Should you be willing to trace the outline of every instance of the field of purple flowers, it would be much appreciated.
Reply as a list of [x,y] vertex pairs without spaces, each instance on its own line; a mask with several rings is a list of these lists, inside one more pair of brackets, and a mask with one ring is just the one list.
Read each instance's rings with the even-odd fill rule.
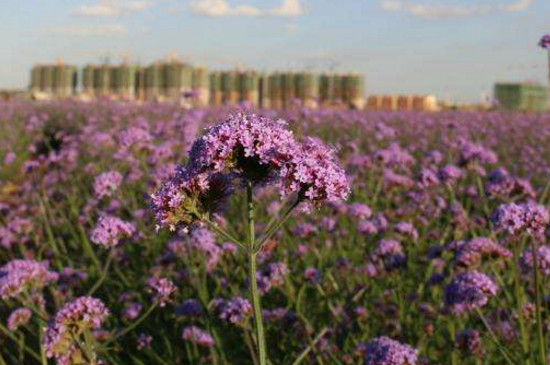
[[550,324],[550,246],[546,244],[550,197],[550,115],[485,112],[398,113],[319,110],[256,111],[220,109],[188,110],[172,105],[140,105],[108,102],[80,103],[67,101],[62,103],[0,103],[0,364],[231,364],[502,365],[547,365]]

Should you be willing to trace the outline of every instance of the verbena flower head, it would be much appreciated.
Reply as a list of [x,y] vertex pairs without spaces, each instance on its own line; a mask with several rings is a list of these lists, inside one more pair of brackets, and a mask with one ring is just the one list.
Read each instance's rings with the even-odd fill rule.
[[450,284],[445,287],[444,299],[446,308],[452,313],[457,314],[483,307],[488,303],[490,297],[495,296],[498,291],[498,287],[492,279],[486,275],[477,271],[470,271],[461,273],[455,276]]
[[500,205],[494,213],[492,219],[497,228],[507,231],[509,234],[514,235],[526,232],[532,236],[538,238],[543,237],[546,229],[550,220],[550,216],[545,206],[531,202],[520,204],[513,203]]
[[[542,246],[538,247],[536,251],[537,267],[544,275],[550,275],[550,246]],[[523,273],[527,274],[531,273],[534,265],[533,254],[532,250],[528,248],[522,255],[519,261],[520,267]]]
[[275,121],[268,118],[252,114],[239,113],[230,116],[227,120],[208,129],[206,134],[195,142],[190,152],[190,168],[199,172],[207,171],[216,172],[225,172],[229,171],[254,182],[262,182],[289,160],[294,150],[295,142],[292,132],[287,129],[287,123],[282,120]]
[[326,201],[346,200],[350,192],[350,185],[346,174],[337,161],[335,150],[324,144],[318,139],[312,138],[308,138],[299,145],[293,153],[292,159],[281,169],[280,178],[280,189],[281,195],[286,196],[296,193],[299,199],[315,206],[319,206]]
[[418,351],[410,346],[391,339],[387,337],[383,336],[375,339],[368,343],[364,347],[365,365],[414,365],[417,363]]
[[484,257],[505,258],[509,258],[512,256],[511,252],[489,238],[482,237],[478,237],[467,241],[458,241],[451,244],[449,248],[455,252],[454,260],[457,265],[465,267],[470,267],[479,263]]
[[109,171],[101,174],[96,177],[93,184],[94,193],[96,198],[100,199],[104,197],[111,197],[117,190],[121,184],[123,178],[121,174],[117,171]]
[[29,321],[32,315],[31,309],[26,308],[20,308],[13,311],[8,318],[7,322],[7,326],[10,331],[15,331],[21,326],[26,325]]
[[23,260],[17,259],[9,262],[0,268],[0,297],[3,299],[15,298],[24,292],[32,293],[37,292],[50,283],[56,281],[59,275],[54,272],[49,270],[49,266],[47,262],[42,262],[31,260]]
[[153,277],[147,280],[147,284],[153,293],[154,301],[158,303],[162,307],[172,300],[172,296],[177,290],[177,288],[171,280],[164,278],[159,278]]
[[133,235],[135,231],[135,227],[130,223],[124,221],[116,217],[110,216],[101,216],[98,221],[95,228],[91,231],[91,241],[96,244],[104,246],[106,248],[111,248],[117,246],[120,242],[121,239],[129,237]]
[[219,315],[220,319],[224,320],[230,323],[239,324],[252,315],[252,307],[249,301],[241,297],[237,296],[232,298],[228,300],[218,299],[214,301],[214,305],[219,309]]
[[85,331],[90,330],[99,329],[105,318],[109,315],[109,311],[101,300],[87,296],[80,297],[66,304],[62,309],[58,311],[53,320],[46,329],[43,344],[47,358],[55,357],[60,362],[74,363],[69,361],[81,359],[82,355],[75,342]]
[[545,34],[547,35],[542,36],[538,44],[541,48],[545,49],[550,50],[550,34]]
[[204,173],[195,173],[180,166],[172,178],[165,182],[158,191],[151,196],[151,201],[157,224],[157,228],[167,227],[174,232],[178,227],[186,230],[206,216],[218,211],[232,191],[231,182],[228,175]]
[[206,332],[198,327],[194,326],[186,327],[183,331],[182,338],[186,341],[197,344],[197,345],[207,347],[211,347],[214,345],[214,341],[211,335]]

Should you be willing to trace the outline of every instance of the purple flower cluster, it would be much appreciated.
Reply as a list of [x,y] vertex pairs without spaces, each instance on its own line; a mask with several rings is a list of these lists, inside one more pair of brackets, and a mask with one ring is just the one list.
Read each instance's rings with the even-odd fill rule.
[[387,337],[383,336],[375,339],[368,343],[362,348],[362,352],[364,353],[365,365],[414,365],[417,363],[418,355],[418,351],[410,346],[391,339]]
[[147,280],[147,284],[153,293],[153,297],[155,302],[159,304],[160,307],[164,307],[166,304],[172,300],[172,296],[178,289],[170,279],[153,277]]
[[532,186],[528,180],[519,178],[512,176],[503,168],[499,168],[489,173],[488,181],[485,187],[485,191],[489,196],[510,197],[514,195],[532,198],[536,197],[536,193]]
[[203,216],[218,211],[232,191],[229,178],[225,175],[220,174],[194,173],[180,166],[176,171],[175,175],[164,183],[158,191],[151,195],[151,201],[157,224],[157,229],[161,227],[168,227],[171,231],[175,231],[179,226],[186,230],[195,223],[202,219]]
[[29,321],[32,315],[31,309],[26,308],[19,308],[13,311],[12,311],[7,321],[7,326],[10,331],[15,331],[21,326],[26,325]]
[[492,279],[486,275],[477,271],[470,271],[461,273],[455,276],[450,284],[445,287],[444,300],[445,306],[451,313],[458,314],[483,307],[488,303],[489,298],[495,296],[498,291],[498,287]]
[[66,304],[57,312],[53,320],[46,329],[43,344],[46,355],[49,358],[55,357],[59,364],[71,364],[71,357],[78,356],[79,350],[75,343],[85,330],[99,329],[105,318],[109,315],[109,311],[101,300],[90,297],[79,297]]
[[256,278],[259,290],[263,294],[267,293],[274,287],[281,286],[284,282],[284,278],[288,271],[287,265],[283,262],[278,262],[274,263],[270,263],[267,267],[260,271],[256,271]]
[[235,173],[253,181],[261,181],[269,176],[273,171],[286,163],[291,157],[294,152],[295,142],[292,132],[286,128],[287,124],[284,120],[274,121],[268,118],[256,115],[239,113],[231,116],[225,121],[208,129],[206,134],[195,142],[190,152],[190,168],[196,171],[225,172]]
[[94,194],[96,198],[100,199],[104,197],[111,197],[118,189],[122,182],[123,176],[117,171],[109,171],[101,174],[96,177],[93,184]]
[[500,205],[494,213],[492,219],[496,226],[500,229],[507,231],[509,234],[514,235],[524,232],[526,232],[535,237],[542,237],[544,234],[550,220],[550,216],[546,207],[530,202],[522,204],[511,203]]
[[95,227],[92,231],[90,237],[92,242],[105,247],[106,248],[112,248],[118,245],[123,238],[131,237],[134,233],[136,229],[131,223],[122,220],[116,217],[104,215],[100,217]]
[[25,292],[33,293],[38,291],[50,283],[56,281],[60,275],[49,270],[48,262],[40,262],[32,260],[23,260],[17,259],[9,262],[0,268],[0,298],[5,299],[14,298]]
[[[541,246],[536,249],[536,254],[537,268],[546,276],[550,275],[550,246]],[[532,250],[529,249],[524,252],[520,258],[519,262],[521,270],[525,274],[531,273],[534,265],[533,254]]]
[[212,347],[214,344],[214,340],[210,334],[196,326],[191,326],[184,328],[182,338],[186,341],[196,344],[200,346],[208,347]]
[[281,195],[286,196],[294,193],[298,194],[299,199],[304,199],[315,206],[319,206],[323,201],[331,201],[346,200],[350,192],[350,187],[349,182],[344,170],[340,166],[336,158],[335,151],[331,148],[323,144],[319,139],[309,138],[302,142],[293,153],[293,157],[291,161],[282,167],[280,174],[280,189]]
[[302,144],[295,141],[293,134],[286,127],[286,122],[280,120],[276,121],[253,114],[239,113],[231,116],[225,121],[208,129],[204,136],[196,140],[191,149],[187,168],[179,167],[174,177],[163,183],[160,189],[151,196],[153,209],[159,227],[168,227],[173,231],[180,225],[184,230],[218,210],[222,202],[233,192],[232,179],[239,178],[257,184],[277,181],[282,196],[296,194],[298,202],[306,201],[318,207],[321,202],[346,199],[349,194],[350,188],[346,174],[336,161],[335,151],[316,139],[308,138]]
[[223,320],[233,324],[237,324],[241,323],[252,314],[252,307],[249,301],[241,297],[237,296],[230,299],[229,300],[219,299],[214,300],[214,305],[219,311],[219,317]]
[[470,267],[480,263],[483,257],[491,257],[508,259],[512,256],[511,252],[488,238],[482,237],[478,237],[467,241],[455,241],[449,245],[449,249],[455,252],[454,260],[457,265],[465,267]]

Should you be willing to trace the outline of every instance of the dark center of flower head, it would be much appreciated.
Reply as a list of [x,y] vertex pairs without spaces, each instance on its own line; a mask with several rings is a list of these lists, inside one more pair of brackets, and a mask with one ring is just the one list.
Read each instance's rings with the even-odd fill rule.
[[254,184],[258,184],[264,182],[269,179],[272,172],[272,168],[270,164],[262,164],[258,156],[246,156],[243,148],[239,147],[235,152],[235,159],[236,167],[240,172],[241,176],[246,180],[251,182]]

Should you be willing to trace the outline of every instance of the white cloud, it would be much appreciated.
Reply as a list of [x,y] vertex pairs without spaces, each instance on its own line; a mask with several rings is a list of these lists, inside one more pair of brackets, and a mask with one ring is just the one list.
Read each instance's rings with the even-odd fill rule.
[[501,9],[507,12],[520,12],[526,10],[530,5],[533,1],[534,0],[519,0],[514,3],[509,4],[505,5],[501,5]]
[[300,0],[282,0],[281,5],[272,9],[268,10],[268,13],[272,15],[288,17],[293,17],[303,15],[303,10],[301,5]]
[[48,31],[49,33],[58,35],[69,36],[89,37],[94,36],[98,37],[113,36],[120,36],[126,34],[127,30],[125,26],[121,24],[101,24],[95,25],[77,24],[72,25],[68,25],[56,27],[49,28]]
[[303,11],[300,0],[283,0],[279,6],[269,9],[261,9],[257,7],[245,4],[232,6],[227,0],[197,0],[189,3],[189,7],[192,13],[196,15],[211,17],[242,16],[254,17],[259,16],[269,16],[294,17],[302,15]]
[[82,5],[75,9],[74,13],[77,15],[93,17],[112,17],[134,12],[140,12],[145,10],[152,6],[152,2],[145,0],[100,0],[95,4]]
[[453,18],[470,17],[484,15],[500,12],[518,12],[525,11],[534,0],[516,0],[507,4],[493,5],[441,5],[426,3],[417,3],[409,1],[395,0],[382,0],[379,5],[385,10],[396,12],[406,12],[417,17],[427,19],[436,19]]

